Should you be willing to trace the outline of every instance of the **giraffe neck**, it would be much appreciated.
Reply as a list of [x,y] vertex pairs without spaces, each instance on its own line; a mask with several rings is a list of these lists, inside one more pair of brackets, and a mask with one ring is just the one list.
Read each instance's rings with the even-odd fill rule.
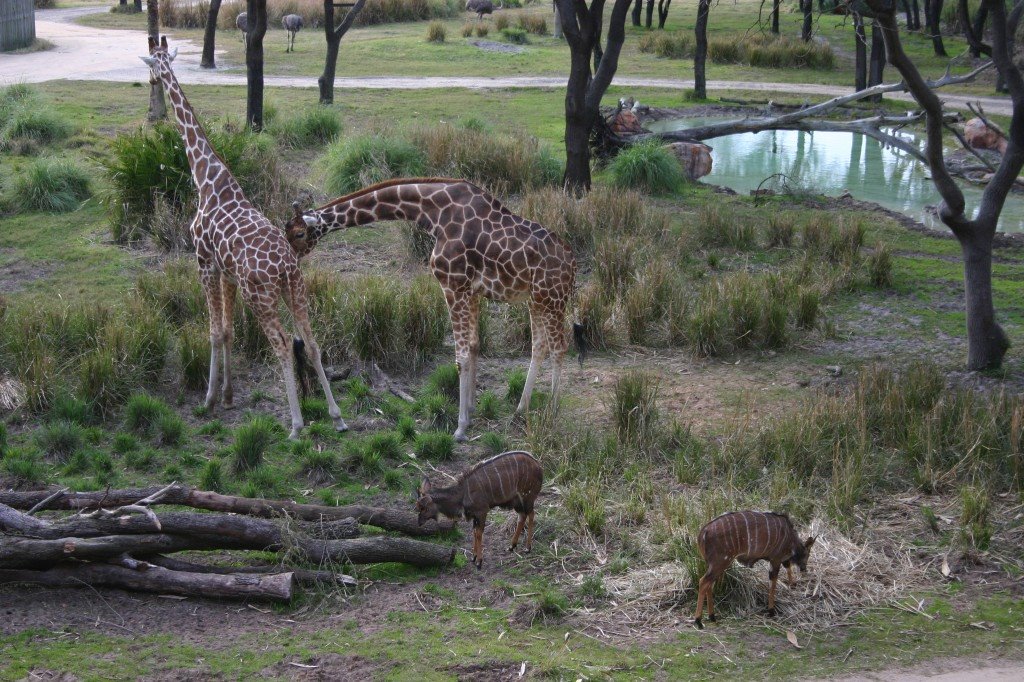
[[160,69],[160,79],[171,103],[177,127],[184,141],[187,158],[202,203],[218,192],[214,185],[214,180],[219,178],[222,182],[226,181],[237,185],[234,177],[212,147],[193,109],[184,94],[169,64]]
[[465,195],[465,191],[471,187],[468,183],[455,183],[461,186],[453,192],[454,184],[438,182],[434,183],[414,183],[394,185],[365,193],[350,199],[326,205],[311,213],[321,221],[313,228],[311,236],[314,244],[322,236],[335,230],[364,225],[385,220],[403,220],[415,222],[419,225],[433,225],[443,210],[456,203],[467,203],[471,197]]

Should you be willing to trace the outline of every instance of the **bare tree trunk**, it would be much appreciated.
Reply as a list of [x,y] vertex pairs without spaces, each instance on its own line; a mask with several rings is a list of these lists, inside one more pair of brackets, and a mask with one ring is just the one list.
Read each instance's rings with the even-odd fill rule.
[[928,33],[932,40],[935,55],[943,57],[947,56],[944,46],[941,33],[941,17],[944,0],[924,0],[926,9],[926,26]]
[[776,35],[780,34],[779,22],[780,4],[781,0],[772,0],[773,2],[771,22],[771,32]]
[[911,4],[913,12],[913,27],[908,27],[916,31],[921,29],[921,13],[919,0],[908,0]]
[[813,23],[812,10],[813,12],[813,0],[801,0],[800,4],[803,14],[803,19],[801,36],[803,41],[808,42],[812,39]]
[[247,0],[247,16],[248,30],[246,44],[247,84],[247,98],[246,121],[250,129],[255,133],[263,130],[264,80],[264,55],[263,42],[267,29],[267,19],[266,0]]
[[654,4],[655,0],[647,0],[646,9],[646,28],[651,30],[653,23],[653,18]]
[[[565,100],[566,130],[565,135],[567,161],[562,183],[567,190],[577,194],[589,191],[591,184],[590,153],[589,141],[591,132],[599,115],[600,103],[617,69],[618,60],[625,37],[625,21],[633,0],[615,0],[609,22],[606,46],[603,52],[599,47],[602,32],[604,0],[592,0],[589,7],[584,3],[571,0],[556,0],[563,20],[563,31],[570,48],[570,71]],[[598,64],[596,69],[591,72],[591,55]]]
[[142,10],[142,0],[134,0],[134,5],[136,13],[137,12],[141,12]]
[[695,98],[703,100],[707,98],[705,69],[708,45],[707,36],[707,29],[710,5],[710,0],[699,0],[698,9],[698,15],[695,27],[694,77]]
[[[877,21],[873,19],[871,27],[871,47],[868,78],[868,87],[881,84],[883,81],[883,76],[885,61],[885,47],[881,29]],[[871,97],[868,101],[877,102],[881,102],[882,98],[880,94]]]
[[859,91],[867,88],[867,63],[866,40],[863,17],[859,13],[855,13],[853,17],[855,28],[855,90]]
[[200,66],[201,68],[216,69],[215,58],[215,41],[219,11],[222,0],[211,0],[204,35],[203,48]]
[[556,39],[564,39],[561,16],[558,10],[557,3],[553,2],[553,9],[554,25],[553,34]]
[[350,28],[365,4],[366,0],[357,0],[354,6],[350,9],[339,25],[335,27],[334,7],[333,0],[324,0],[324,12],[325,18],[324,25],[327,48],[324,70],[318,80],[319,94],[319,102],[324,105],[333,103],[337,59],[341,40]]
[[643,0],[635,0],[632,10],[632,25],[638,27],[642,26],[642,20]]
[[[941,100],[925,81],[902,47],[893,10],[885,0],[866,0],[880,22],[889,60],[902,76],[909,90],[926,114],[927,145],[925,149],[933,182],[942,197],[938,214],[960,242],[964,263],[965,295],[968,347],[967,367],[973,370],[999,368],[1010,342],[995,318],[992,290],[992,244],[998,219],[1008,194],[1024,165],[1024,79],[1013,61],[1013,36],[1024,8],[1024,2],[1018,0],[1008,19],[1003,0],[983,0],[992,18],[992,57],[997,69],[1009,86],[1013,107],[1007,149],[983,194],[975,218],[967,219],[964,195],[946,167],[943,147],[944,115]],[[936,24],[936,6],[941,7],[941,1],[931,6],[932,25]]]
[[658,28],[663,30],[665,25],[669,11],[671,0],[658,0]]
[[[162,83],[150,72],[150,100],[147,120],[153,122],[166,119],[167,115]],[[159,0],[149,0],[147,4],[147,28],[149,37],[159,42]]]

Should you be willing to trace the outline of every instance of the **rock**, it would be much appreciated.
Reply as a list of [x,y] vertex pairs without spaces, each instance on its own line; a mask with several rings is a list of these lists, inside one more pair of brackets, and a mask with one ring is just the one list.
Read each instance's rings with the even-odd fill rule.
[[1001,154],[1005,154],[1008,144],[1007,140],[994,130],[990,128],[979,118],[972,118],[964,124],[964,136],[970,146],[977,149],[986,149],[998,151]]
[[620,135],[630,135],[645,132],[638,119],[632,109],[624,108],[617,112],[610,123],[610,127],[613,133]]
[[830,366],[825,366],[825,370],[833,377],[840,377],[843,372],[841,366],[835,365]]
[[692,142],[674,142],[666,146],[678,160],[683,171],[691,181],[710,174],[713,163],[711,155],[712,148],[701,143]]

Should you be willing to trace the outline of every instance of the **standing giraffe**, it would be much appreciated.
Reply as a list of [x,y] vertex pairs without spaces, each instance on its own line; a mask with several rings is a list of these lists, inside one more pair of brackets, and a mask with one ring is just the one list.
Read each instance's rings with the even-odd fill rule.
[[310,329],[306,289],[296,257],[282,232],[248,201],[229,169],[213,149],[170,67],[177,51],[168,52],[166,37],[162,37],[159,45],[150,37],[150,56],[142,58],[162,84],[172,105],[199,197],[198,210],[190,228],[194,240],[200,276],[206,297],[210,316],[211,353],[208,390],[204,406],[213,410],[218,398],[218,352],[223,349],[223,399],[225,406],[230,406],[233,398],[230,370],[233,312],[236,289],[241,288],[242,298],[256,316],[281,364],[291,415],[291,438],[296,438],[304,424],[300,411],[292,362],[292,342],[282,327],[277,305],[282,298],[291,311],[302,340],[308,348],[337,430],[347,430],[322,366],[319,349]]
[[[300,258],[308,254],[325,234],[334,230],[369,224],[381,220],[408,220],[432,234],[436,241],[428,264],[442,288],[450,313],[460,378],[459,417],[455,438],[465,442],[471,404],[475,402],[477,359],[479,348],[478,323],[481,296],[500,302],[528,301],[531,321],[532,353],[528,374],[516,414],[521,414],[528,408],[535,378],[546,355],[553,356],[552,403],[556,405],[560,376],[567,340],[564,311],[574,290],[576,262],[569,244],[537,223],[515,215],[486,191],[464,180],[437,178],[414,178],[385,181],[360,190],[303,213],[295,203],[295,215],[286,226],[287,237]],[[581,363],[585,353],[581,326],[574,325]]]

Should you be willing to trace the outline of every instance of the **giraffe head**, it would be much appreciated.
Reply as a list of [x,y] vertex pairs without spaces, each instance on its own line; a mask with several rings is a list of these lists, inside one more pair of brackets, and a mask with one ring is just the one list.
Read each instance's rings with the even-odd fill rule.
[[175,58],[177,54],[177,47],[169,51],[166,36],[161,37],[159,43],[151,36],[149,38],[149,56],[139,56],[148,65],[155,76],[159,77],[163,69],[170,71],[170,64]]
[[298,201],[292,203],[294,215],[285,226],[285,234],[293,249],[300,258],[312,251],[321,235],[322,229],[318,229],[322,225],[322,221],[313,210],[304,213],[301,209]]

